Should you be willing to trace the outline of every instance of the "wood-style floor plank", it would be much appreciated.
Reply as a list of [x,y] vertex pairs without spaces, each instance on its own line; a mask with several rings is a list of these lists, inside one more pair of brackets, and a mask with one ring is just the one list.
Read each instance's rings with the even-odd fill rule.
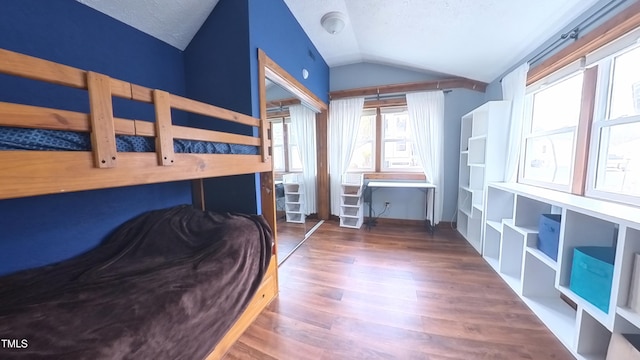
[[280,293],[226,355],[225,360],[270,359],[415,359],[438,360],[465,359],[572,359],[571,355],[486,263],[453,229],[441,229],[433,237],[418,226],[381,225],[370,231],[339,228],[336,222],[325,222],[279,269]]

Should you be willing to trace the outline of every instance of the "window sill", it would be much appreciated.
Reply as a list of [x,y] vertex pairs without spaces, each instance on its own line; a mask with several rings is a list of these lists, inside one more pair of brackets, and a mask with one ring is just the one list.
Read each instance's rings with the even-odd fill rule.
[[426,177],[424,173],[420,172],[364,172],[364,179],[369,180],[377,179],[378,180],[418,180],[425,181]]

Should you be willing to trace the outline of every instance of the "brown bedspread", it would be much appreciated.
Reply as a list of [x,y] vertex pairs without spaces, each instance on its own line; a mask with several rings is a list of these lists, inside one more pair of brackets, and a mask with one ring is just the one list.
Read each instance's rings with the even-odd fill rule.
[[174,208],[147,213],[126,223],[96,249],[62,263],[21,272],[0,278],[0,339],[15,339],[27,348],[9,349],[0,343],[0,359],[202,359],[211,351],[242,312],[258,288],[271,258],[272,233],[261,216],[205,213],[186,205]]

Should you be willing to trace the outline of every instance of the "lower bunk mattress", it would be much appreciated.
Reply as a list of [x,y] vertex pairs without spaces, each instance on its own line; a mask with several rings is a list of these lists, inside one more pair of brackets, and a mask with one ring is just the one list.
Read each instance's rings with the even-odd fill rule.
[[[0,150],[38,150],[77,151],[91,151],[91,141],[89,133],[57,130],[37,129],[6,127],[0,126]],[[254,155],[259,153],[257,146],[190,140],[174,139],[174,152],[179,153],[220,154],[231,154]],[[151,137],[124,135],[116,135],[116,147],[118,152],[155,152],[155,138]]]
[[40,268],[23,271],[0,278],[0,338],[17,340],[18,348],[0,348],[0,358],[35,359],[203,359],[222,338],[245,309],[260,285],[270,262],[273,238],[270,228],[261,216],[204,212],[187,205],[146,213],[124,224],[97,248],[70,260]]

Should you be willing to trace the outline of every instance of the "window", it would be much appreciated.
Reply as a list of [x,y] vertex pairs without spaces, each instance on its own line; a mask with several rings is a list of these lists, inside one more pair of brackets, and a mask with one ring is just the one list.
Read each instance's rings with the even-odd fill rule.
[[371,171],[375,171],[375,146],[376,110],[368,109],[363,112],[360,123],[356,142],[349,168],[350,171],[358,172]]
[[417,172],[422,170],[419,160],[414,148],[411,136],[411,130],[408,123],[408,115],[406,107],[378,107],[370,109],[365,109],[362,115],[354,151],[349,167],[349,171],[358,172],[372,171],[403,172]]
[[302,171],[302,162],[299,154],[297,137],[295,133],[291,128],[289,118],[280,118],[276,119],[271,119],[272,137],[272,154],[274,171],[279,172],[297,172]]
[[564,190],[569,190],[574,166],[576,133],[580,118],[582,95],[583,73],[579,71],[527,95],[526,104],[527,123],[524,130],[523,153],[520,166],[519,181],[526,183]]
[[421,171],[421,167],[411,139],[411,132],[408,122],[408,114],[406,108],[386,108],[381,110],[383,127],[382,142],[382,158],[381,171]]
[[588,194],[637,204],[640,199],[640,70],[640,47],[634,44],[620,53],[604,60],[599,63],[599,76],[596,112],[592,132],[592,151],[590,155],[590,165]]

